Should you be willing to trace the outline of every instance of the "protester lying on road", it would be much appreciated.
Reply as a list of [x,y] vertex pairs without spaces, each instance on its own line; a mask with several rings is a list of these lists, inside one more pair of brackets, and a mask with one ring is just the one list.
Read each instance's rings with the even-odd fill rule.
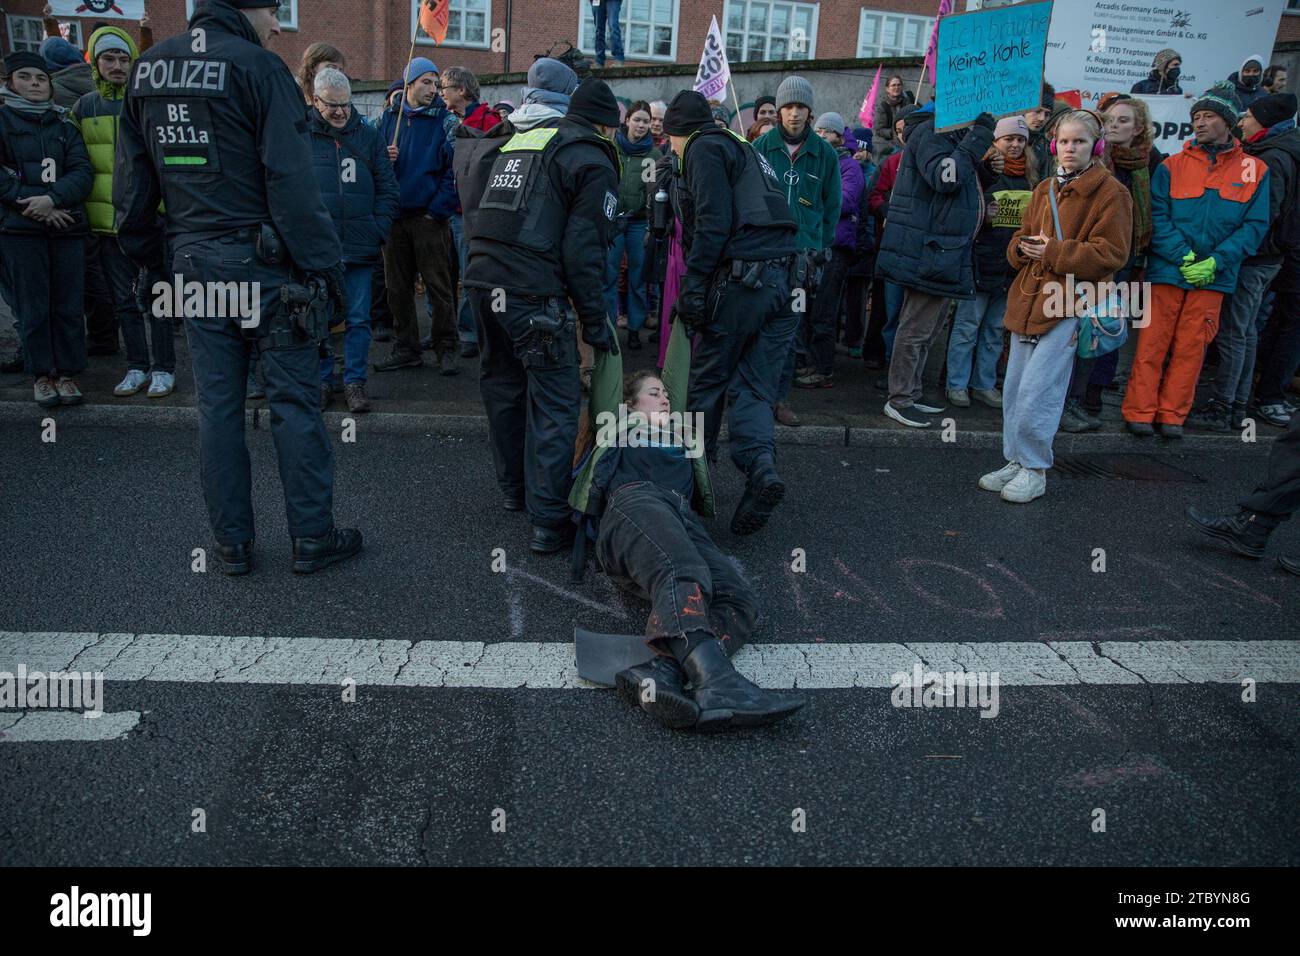
[[[623,697],[668,728],[709,730],[774,723],[801,709],[805,700],[799,693],[763,690],[736,671],[729,658],[750,636],[758,620],[758,596],[742,572],[715,544],[700,518],[713,516],[713,501],[701,431],[682,422],[689,368],[689,345],[680,323],[674,323],[662,381],[647,369],[631,375],[622,383],[620,404],[621,359],[618,354],[600,353],[594,373],[589,413],[596,432],[569,501],[591,524],[597,521],[596,552],[600,564],[617,584],[652,603],[645,638],[654,656],[617,674],[616,683]],[[585,526],[574,547],[580,565],[586,541]]]

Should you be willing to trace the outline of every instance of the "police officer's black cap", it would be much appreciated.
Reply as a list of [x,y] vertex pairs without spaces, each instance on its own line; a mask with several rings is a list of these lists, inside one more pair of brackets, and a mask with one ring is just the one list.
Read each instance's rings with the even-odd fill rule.
[[9,54],[4,60],[6,74],[11,76],[19,69],[36,69],[48,76],[50,71],[43,57],[35,52],[17,51]]
[[691,134],[700,129],[715,125],[715,121],[707,100],[699,93],[693,90],[683,90],[674,96],[665,113],[663,127],[665,134],[682,136]]
[[621,115],[618,103],[607,83],[597,78],[589,77],[580,84],[572,95],[568,109],[568,113],[602,126],[615,127],[621,123]]

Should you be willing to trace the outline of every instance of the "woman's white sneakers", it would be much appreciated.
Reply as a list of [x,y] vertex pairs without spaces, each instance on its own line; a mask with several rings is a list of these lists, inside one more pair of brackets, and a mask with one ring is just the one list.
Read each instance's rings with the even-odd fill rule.
[[1001,489],[1001,496],[1004,501],[1016,503],[1027,503],[1045,494],[1046,486],[1045,472],[1040,469],[1023,468]]
[[1025,468],[1015,461],[994,472],[984,475],[979,482],[979,487],[984,490],[998,492],[1003,500],[1014,503],[1027,503],[1045,494],[1046,483],[1045,470]]
[[998,470],[985,475],[979,480],[979,487],[984,490],[992,492],[1001,492],[1006,485],[1021,471],[1021,465],[1017,462],[1011,462]]

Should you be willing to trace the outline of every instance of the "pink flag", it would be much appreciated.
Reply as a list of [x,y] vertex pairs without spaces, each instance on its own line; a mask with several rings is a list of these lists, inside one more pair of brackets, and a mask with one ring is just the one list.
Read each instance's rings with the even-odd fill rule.
[[952,0],[940,0],[939,6],[926,52],[923,70],[928,72],[932,86],[934,83],[935,56],[936,58],[939,23],[939,19],[952,12]]
[[882,67],[878,66],[877,71],[868,92],[865,97],[859,115],[860,125],[868,128],[872,127],[879,80]]

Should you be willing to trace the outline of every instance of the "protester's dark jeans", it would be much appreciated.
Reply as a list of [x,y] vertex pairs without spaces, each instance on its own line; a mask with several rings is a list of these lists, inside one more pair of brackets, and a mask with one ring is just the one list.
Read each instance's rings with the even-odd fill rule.
[[450,223],[446,219],[435,220],[423,215],[403,217],[395,221],[387,244],[384,249],[385,275],[389,305],[393,315],[397,344],[411,352],[421,352],[421,346],[414,301],[415,278],[422,277],[432,305],[432,348],[435,353],[454,351],[458,344],[452,301],[451,258],[454,253]]
[[462,343],[477,343],[477,332],[468,299],[468,290],[463,283],[467,267],[468,253],[468,240],[464,233],[463,215],[458,214],[451,217],[451,229],[457,257],[459,292],[456,309],[458,337]]
[[594,46],[595,58],[598,66],[603,66],[605,62],[605,31],[608,24],[610,51],[617,62],[624,62],[624,52],[620,14],[623,0],[604,0],[592,8],[595,29]]
[[[350,265],[345,269],[345,287],[347,302],[346,322],[343,337],[344,372],[343,379],[345,384],[364,384],[367,380],[367,365],[371,340],[370,313],[370,300],[372,267],[368,265]],[[330,353],[320,359],[321,384],[330,384],[333,376],[334,356],[332,349]],[[330,324],[337,324],[337,316]]]
[[601,517],[596,548],[598,560],[612,580],[652,603],[645,633],[650,640],[679,636],[694,630],[707,630],[721,641],[729,654],[734,654],[752,635],[759,617],[759,597],[734,562],[722,553],[682,495],[650,482],[637,482],[615,489]]
[[83,317],[86,240],[82,236],[61,238],[0,234],[0,251],[8,265],[13,297],[11,304],[18,317],[26,370],[34,379],[46,376],[73,375],[85,369],[87,362],[86,336]]
[[1288,519],[1300,506],[1300,414],[1292,417],[1284,434],[1274,442],[1270,452],[1265,481],[1239,502],[1242,508],[1269,516],[1275,522]]
[[88,236],[81,239],[84,245],[83,307],[85,318],[87,345],[95,350],[114,351],[118,350],[118,324],[113,293],[99,258],[95,253],[97,237]]
[[372,270],[371,275],[370,317],[372,329],[383,327],[393,328],[393,315],[388,303],[384,264],[381,260]]
[[1218,338],[1220,345],[1220,362],[1214,385],[1214,396],[1221,403],[1229,406],[1236,404],[1244,406],[1249,400],[1256,361],[1258,338],[1257,317],[1264,296],[1281,267],[1281,262],[1270,264],[1245,264],[1240,269],[1237,287],[1225,301],[1221,310],[1221,323]]
[[[88,252],[98,260],[112,296],[116,320],[125,343],[128,369],[175,374],[174,326],[171,317],[158,317],[150,313],[147,319],[153,350],[151,362],[150,345],[145,333],[146,317],[141,308],[134,289],[140,271],[121,250],[114,235],[97,235],[88,244]],[[145,289],[143,299],[146,304],[153,301],[152,290]]]
[[[561,300],[510,293],[506,298],[504,312],[493,311],[493,289],[470,288],[470,303],[476,322],[481,353],[480,384],[499,487],[507,497],[523,494],[527,513],[533,525],[556,528],[570,524],[572,512],[567,500],[572,482],[572,458],[577,437],[581,399],[575,319]],[[541,313],[563,316],[564,326],[551,336],[532,331],[530,319]]]
[[[640,331],[644,325],[649,308],[645,293],[646,267],[644,240],[648,225],[645,219],[628,220],[624,219],[615,227],[611,245],[606,255],[605,274],[605,302],[607,311],[614,320],[619,314],[627,314],[629,331]],[[623,313],[618,312],[620,266],[625,253],[627,260],[627,311]]]
[[865,347],[869,325],[867,310],[872,282],[869,269],[865,275],[848,274],[845,279],[844,294],[843,298],[845,317],[843,341],[847,348]]
[[698,338],[693,355],[687,408],[704,415],[706,447],[710,460],[715,460],[724,404],[729,408],[729,429],[732,461],[746,475],[757,457],[765,454],[775,457],[773,409],[779,398],[778,386],[798,321],[792,309],[787,266],[785,262],[762,269],[761,287],[753,290],[739,281],[721,280],[707,298],[706,326]]
[[1256,400],[1259,405],[1275,404],[1283,400],[1290,383],[1300,367],[1300,295],[1290,292],[1278,292],[1258,345],[1258,358],[1259,378],[1256,390]]
[[836,246],[823,270],[819,287],[810,313],[808,344],[812,364],[816,372],[825,376],[833,375],[835,338],[846,273],[854,257],[854,252]]
[[[258,348],[286,508],[288,532],[292,537],[319,537],[332,528],[333,450],[319,410],[319,342],[302,339],[285,348],[271,348],[269,339],[250,340],[244,337],[239,315],[186,317],[185,324],[192,361],[199,421],[200,472],[214,538],[222,545],[244,544],[254,537],[251,463],[245,440],[245,390],[250,354]],[[253,242],[231,236],[187,244],[176,251],[173,270],[188,282],[257,282],[260,286],[260,332],[266,333],[275,321],[280,306],[280,287],[291,278],[288,266],[269,266],[257,260]]]

